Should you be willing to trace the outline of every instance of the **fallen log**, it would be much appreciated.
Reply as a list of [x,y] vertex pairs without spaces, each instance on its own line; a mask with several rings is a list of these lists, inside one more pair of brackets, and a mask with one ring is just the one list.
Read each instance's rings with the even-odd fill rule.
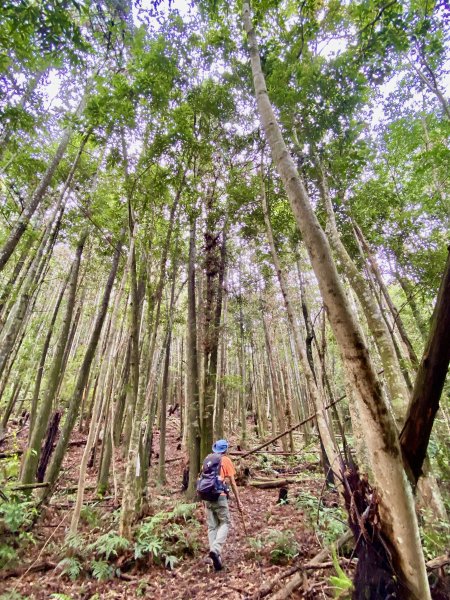
[[1,578],[6,579],[14,577],[19,577],[29,572],[43,572],[51,570],[57,567],[57,563],[49,561],[45,561],[30,567],[26,566],[21,567],[9,570],[1,574]]
[[292,579],[280,590],[276,593],[270,597],[270,600],[286,600],[291,597],[291,595],[294,591],[303,586],[306,588],[307,584],[307,578],[304,570],[296,573]]

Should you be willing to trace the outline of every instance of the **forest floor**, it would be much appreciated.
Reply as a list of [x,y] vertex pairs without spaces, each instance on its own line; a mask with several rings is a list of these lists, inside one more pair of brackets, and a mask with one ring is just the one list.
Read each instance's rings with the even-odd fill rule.
[[[57,491],[32,530],[32,539],[22,542],[18,561],[0,571],[0,600],[36,599],[77,600],[129,599],[143,597],[168,600],[205,599],[221,598],[225,595],[228,600],[272,597],[263,590],[278,575],[285,574],[296,565],[304,564],[322,550],[314,520],[320,516],[313,499],[320,499],[325,511],[327,506],[332,510],[336,503],[335,493],[324,490],[322,473],[313,453],[288,458],[278,455],[258,454],[245,459],[245,466],[250,468],[251,478],[297,478],[297,482],[289,484],[288,503],[278,504],[278,489],[261,489],[241,484],[239,490],[245,513],[246,535],[232,493],[230,501],[232,527],[223,553],[224,569],[215,573],[208,558],[207,531],[202,503],[198,504],[191,520],[180,526],[190,530],[195,541],[172,570],[152,559],[136,560],[130,549],[108,559],[113,568],[107,581],[98,581],[85,561],[96,553],[88,547],[106,531],[118,529],[119,506],[110,494],[99,500],[95,491],[99,456],[87,476],[84,511],[79,530],[86,552],[79,560],[84,569],[74,581],[62,571],[61,560],[68,554],[64,546],[73,507],[85,435],[75,432],[65,460]],[[150,499],[149,516],[161,510],[170,511],[178,504],[187,502],[181,489],[183,458],[179,435],[179,417],[175,415],[168,419],[167,454],[167,486],[153,484],[149,491]],[[329,578],[337,573],[331,568],[305,570],[301,590],[290,594],[289,598],[316,599],[334,597]],[[115,462],[116,479],[123,482],[124,461],[117,451]],[[28,431],[24,428],[14,439],[15,445],[24,448]],[[156,480],[157,455],[155,450],[149,481]],[[284,578],[271,590],[272,595],[290,579]],[[159,436],[154,434],[153,449],[159,448]],[[301,473],[288,474],[282,470],[297,470],[303,464]],[[344,530],[345,524],[337,523],[336,532]],[[237,467],[241,461],[235,456],[231,456]],[[271,445],[270,450],[280,451],[281,447]],[[71,554],[79,555],[79,549],[74,549]],[[303,496],[303,505],[297,500]]]

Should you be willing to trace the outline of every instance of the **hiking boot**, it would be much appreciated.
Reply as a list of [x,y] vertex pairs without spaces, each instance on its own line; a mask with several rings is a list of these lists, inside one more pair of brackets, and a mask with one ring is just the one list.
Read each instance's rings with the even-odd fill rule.
[[215,571],[221,571],[223,567],[221,559],[219,554],[213,551],[209,551],[209,557],[212,559]]

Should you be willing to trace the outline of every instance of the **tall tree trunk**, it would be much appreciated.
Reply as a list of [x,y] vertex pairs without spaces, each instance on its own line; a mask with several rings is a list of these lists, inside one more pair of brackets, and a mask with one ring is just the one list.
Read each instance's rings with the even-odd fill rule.
[[391,403],[398,422],[401,424],[409,397],[407,386],[401,374],[400,364],[397,359],[393,342],[386,324],[374,299],[372,293],[363,276],[349,255],[340,237],[336,224],[334,212],[324,172],[320,162],[316,161],[318,172],[318,183],[322,199],[324,203],[328,219],[327,230],[331,244],[339,260],[341,267],[349,281],[363,309],[367,323],[377,346],[384,371],[384,374],[389,391]]
[[320,436],[327,459],[325,462],[330,465],[331,470],[339,476],[340,461],[332,431],[329,425],[325,407],[325,396],[322,386],[319,387],[315,376],[311,350],[308,360],[306,347],[302,339],[301,332],[294,311],[291,293],[276,250],[268,210],[264,181],[261,172],[261,197],[267,236],[273,261],[282,293],[289,324],[292,332],[298,357],[307,383],[308,389],[317,417],[317,422]]
[[410,591],[410,596],[422,600],[430,600],[430,593],[415,511],[412,493],[403,468],[396,427],[384,400],[381,387],[369,358],[360,327],[351,311],[333,259],[329,244],[313,210],[309,198],[284,141],[269,99],[261,66],[257,41],[251,20],[249,3],[243,2],[243,19],[249,45],[255,92],[261,121],[271,149],[274,162],[285,186],[292,210],[304,240],[311,261],[336,339],[341,351],[347,375],[353,387],[361,416],[367,429],[367,440],[376,484],[382,495],[380,507],[383,532],[392,546],[394,564]]
[[93,331],[89,340],[82,364],[80,368],[73,392],[68,405],[65,421],[62,429],[46,479],[49,485],[42,493],[42,499],[44,500],[50,496],[53,491],[69,441],[79,410],[80,401],[88,380],[92,363],[106,316],[110,295],[117,273],[121,251],[120,248],[122,242],[117,242],[112,261],[110,272],[106,283],[100,308],[96,317]]
[[[223,285],[225,271],[227,223],[225,223],[222,233],[222,242],[220,250],[220,256],[210,256],[207,271],[207,303],[211,305],[204,311],[210,315],[206,322],[204,340],[205,349],[203,410],[202,419],[202,432],[201,455],[205,456],[209,453],[213,443],[214,429],[213,422],[217,377],[217,368],[220,332],[220,325],[222,313]],[[210,248],[212,254],[215,248]],[[216,305],[213,310],[214,300]]]
[[197,350],[197,324],[196,301],[196,279],[195,275],[196,265],[196,218],[194,214],[190,218],[189,256],[188,263],[188,313],[186,350],[187,354],[187,386],[186,390],[188,417],[188,440],[189,462],[189,484],[187,492],[187,497],[194,500],[196,481],[200,468],[200,443],[201,439],[200,430],[199,387],[198,357]]

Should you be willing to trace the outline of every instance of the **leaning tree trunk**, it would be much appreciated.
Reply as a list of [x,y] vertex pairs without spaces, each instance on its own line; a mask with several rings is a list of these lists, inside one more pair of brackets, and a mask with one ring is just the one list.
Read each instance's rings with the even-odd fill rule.
[[384,371],[384,375],[389,391],[391,403],[398,422],[401,424],[409,397],[407,386],[403,377],[390,333],[372,294],[371,290],[348,253],[340,237],[337,227],[333,208],[324,172],[321,164],[317,160],[318,178],[318,184],[325,207],[328,219],[327,228],[331,244],[339,260],[341,266],[362,306],[367,323],[377,346]]
[[82,235],[78,245],[74,261],[72,265],[69,284],[69,289],[66,307],[61,329],[56,347],[52,365],[49,372],[47,386],[43,400],[39,408],[35,423],[32,429],[29,444],[23,459],[21,480],[23,484],[28,484],[34,482],[39,461],[42,441],[46,432],[51,411],[60,378],[61,366],[70,328],[77,287],[79,269],[83,250],[87,235],[87,231]]
[[74,390],[69,402],[65,420],[55,451],[46,480],[50,484],[44,490],[42,494],[42,501],[51,495],[59,473],[69,441],[79,410],[82,395],[88,380],[92,363],[106,316],[111,291],[116,277],[121,251],[121,242],[118,242],[115,250],[109,275],[105,287],[102,300],[88,344],[78,376],[76,381]]
[[[0,344],[0,375],[3,373],[6,363],[24,322],[30,303],[36,291],[42,273],[46,263],[45,251],[50,252],[59,230],[60,225],[64,208],[58,204],[50,217],[45,233],[38,250],[32,262],[20,292],[19,298],[16,301],[13,308],[10,313],[3,329]],[[52,222],[56,218],[56,223]],[[59,216],[56,216],[59,210]]]
[[[0,251],[0,273],[8,261],[26,229],[31,218],[42,201],[49,186],[56,170],[61,162],[73,133],[73,124],[64,130],[61,140],[52,161],[43,176],[41,181],[23,212],[21,214]],[[89,133],[83,137],[75,163],[76,165],[89,136]],[[84,109],[87,97],[85,94],[76,111],[76,116],[81,115]],[[71,180],[73,176],[73,171],[70,175]]]
[[244,25],[248,38],[255,91],[261,122],[271,149],[273,159],[284,184],[296,221],[301,232],[329,315],[329,319],[342,355],[347,375],[355,391],[355,396],[367,433],[367,442],[376,484],[382,496],[380,507],[383,532],[391,545],[393,562],[403,581],[407,582],[411,597],[423,600],[431,599],[412,493],[402,463],[396,427],[383,396],[381,386],[371,363],[361,330],[349,306],[332,254],[328,241],[313,210],[307,193],[285,143],[269,99],[262,69],[256,37],[251,20],[249,3],[245,2],[243,6]]
[[50,343],[53,333],[54,326],[58,315],[60,306],[71,274],[69,270],[69,273],[61,288],[53,313],[51,321],[49,325],[46,337],[42,350],[36,377],[31,405],[29,429],[29,438],[31,441],[31,437],[35,421],[38,403],[45,363],[50,345]]
[[428,339],[418,371],[403,430],[400,436],[401,448],[410,469],[413,481],[417,481],[422,472],[422,468],[425,458],[434,420],[439,407],[440,398],[446,377],[450,360],[450,345],[448,339],[448,335],[450,331],[450,256],[449,254],[441,283],[433,315]]

